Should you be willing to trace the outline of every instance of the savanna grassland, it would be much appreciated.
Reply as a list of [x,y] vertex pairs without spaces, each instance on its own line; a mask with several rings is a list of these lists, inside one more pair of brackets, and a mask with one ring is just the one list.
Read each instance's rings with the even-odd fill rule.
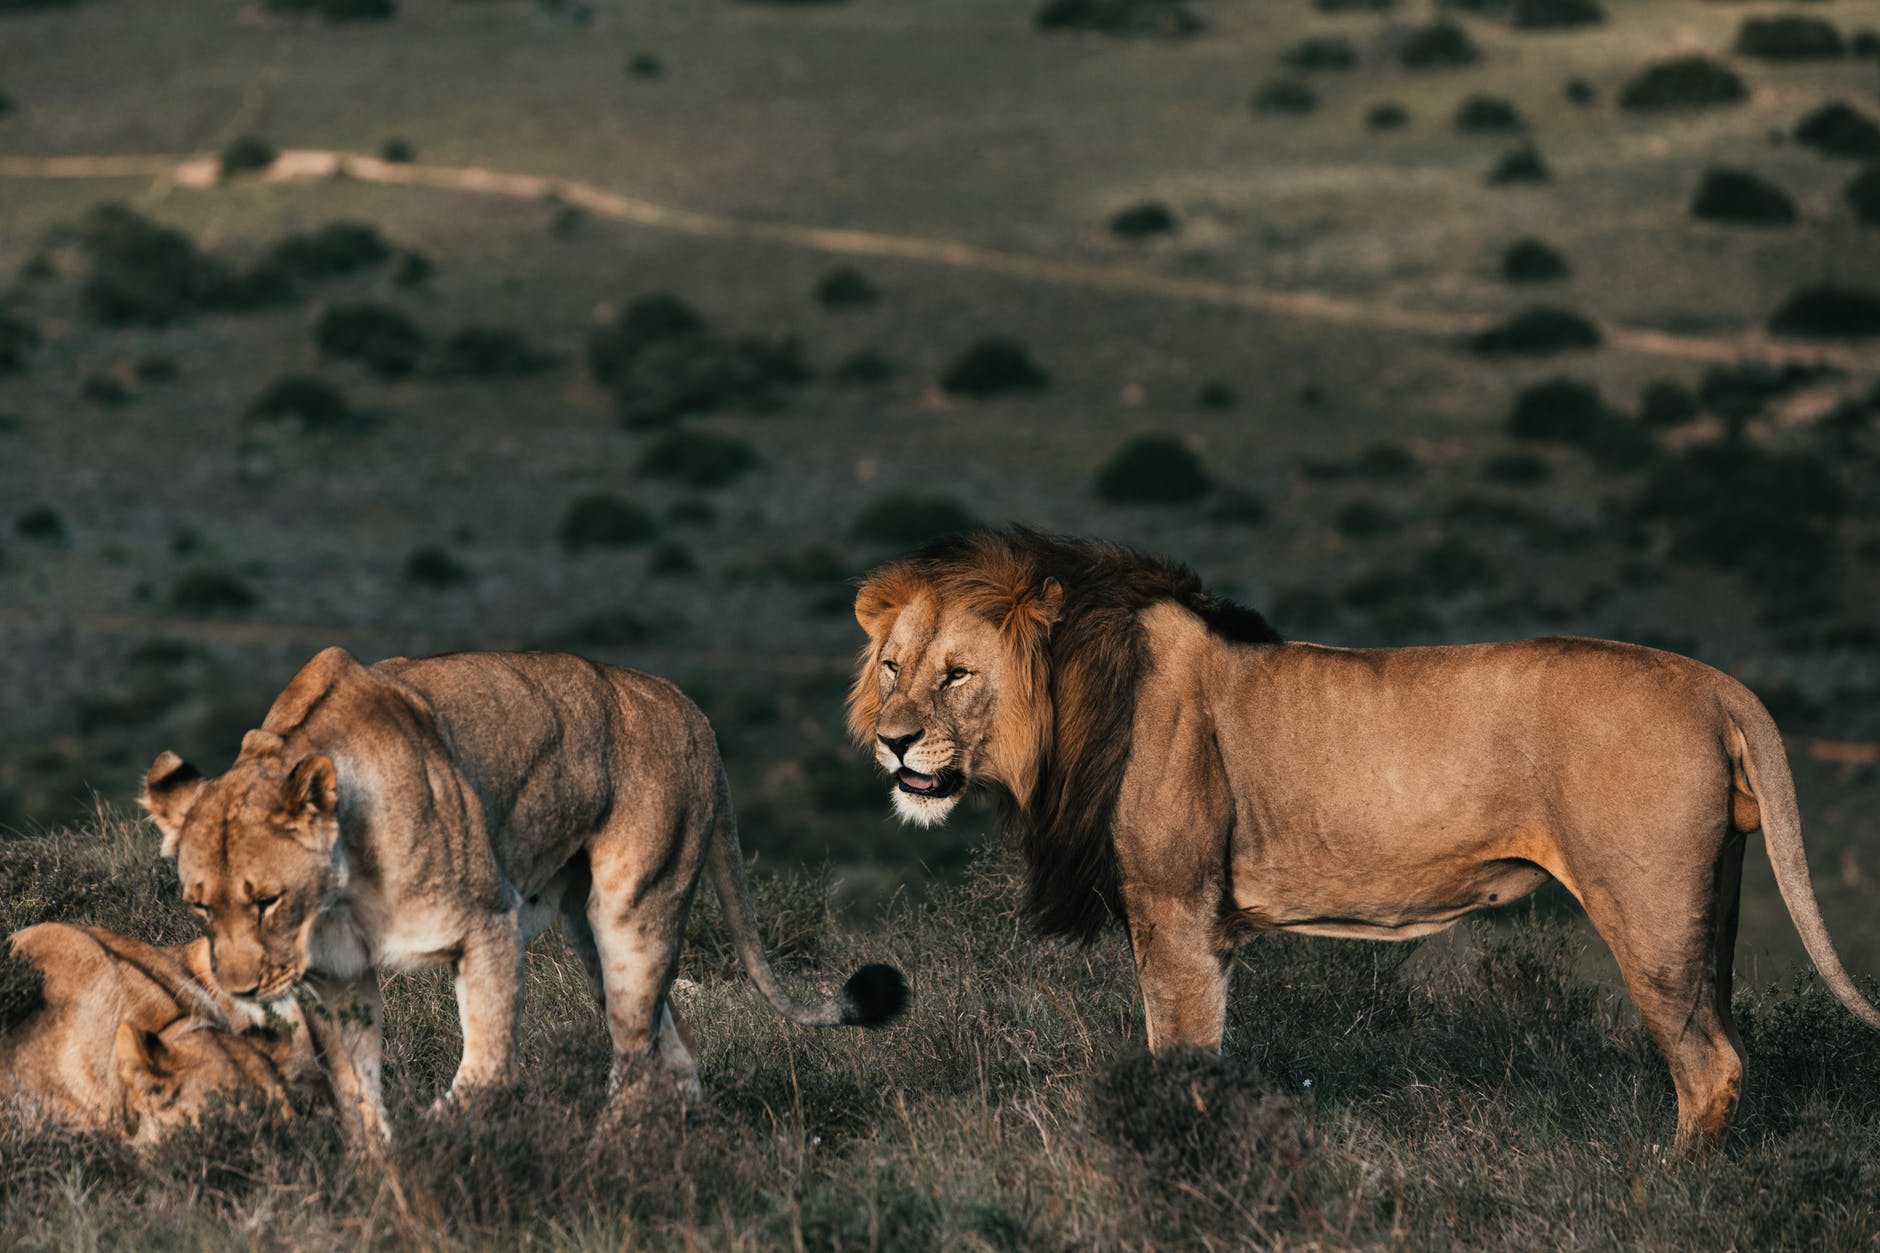
[[1812,983],[1760,851],[1749,852],[1737,988],[1751,1078],[1737,1133],[1708,1168],[1669,1159],[1671,1086],[1597,943],[1560,892],[1412,947],[1273,938],[1242,951],[1225,1060],[1147,1066],[1121,938],[1077,950],[1029,939],[984,806],[931,833],[891,825],[881,785],[841,735],[853,577],[881,558],[965,522],[1017,520],[1176,554],[1294,638],[1387,645],[1568,632],[1629,638],[1700,656],[1754,687],[1789,734],[1822,912],[1856,975],[1880,974],[1880,477],[1880,3],[1225,0],[685,2],[0,0],[0,930],[69,917],[164,941],[188,934],[170,874],[128,806],[144,767],[164,747],[218,770],[301,660],[336,641],[364,658],[475,647],[562,647],[675,677],[711,715],[727,757],[770,946],[799,990],[873,959],[900,963],[916,990],[909,1021],[879,1034],[807,1037],[764,1014],[702,906],[675,997],[696,1037],[707,1102],[589,1153],[606,1067],[605,1032],[559,939],[533,952],[523,1091],[460,1119],[421,1115],[456,1060],[448,983],[407,975],[388,982],[389,1089],[402,1140],[391,1177],[351,1166],[317,1113],[281,1131],[235,1116],[152,1158],[12,1124],[0,1129],[0,1239],[25,1246],[375,1244],[995,1247],[1253,1245],[1840,1247],[1871,1244],[1880,1167],[1880,1045]]

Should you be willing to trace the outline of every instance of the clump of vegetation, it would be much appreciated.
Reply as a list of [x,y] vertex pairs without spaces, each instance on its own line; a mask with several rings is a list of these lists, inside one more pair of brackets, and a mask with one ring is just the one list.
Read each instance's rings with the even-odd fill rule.
[[588,365],[597,381],[613,390],[620,418],[629,427],[652,427],[730,407],[769,409],[779,405],[787,391],[808,381],[811,373],[795,336],[728,338],[713,331],[693,308],[669,293],[658,292],[637,298],[622,309],[613,323],[592,333],[588,347]]
[[1113,215],[1107,224],[1110,232],[1123,239],[1137,240],[1176,233],[1179,222],[1172,210],[1163,202],[1151,200],[1126,207]]
[[1272,511],[1264,499],[1245,489],[1218,489],[1206,515],[1209,521],[1223,524],[1252,527],[1265,525],[1272,518]]
[[1531,145],[1510,151],[1500,157],[1484,178],[1490,186],[1512,185],[1545,182],[1551,178],[1551,172],[1540,152]]
[[1796,142],[1814,149],[1825,156],[1838,158],[1867,159],[1880,156],[1880,124],[1842,101],[1832,101],[1811,112],[1799,122],[1794,132]]
[[1499,581],[1499,575],[1490,559],[1485,554],[1465,540],[1453,537],[1446,537],[1417,554],[1414,570],[1431,589],[1441,596],[1451,597],[1470,591],[1493,586]]
[[116,376],[108,373],[94,372],[86,376],[81,382],[80,397],[89,403],[109,408],[121,407],[129,402],[131,394],[127,386]]
[[595,380],[603,386],[616,387],[629,377],[636,357],[652,344],[705,334],[708,328],[705,320],[688,304],[669,292],[660,291],[641,296],[628,303],[609,326],[596,330],[589,338],[588,363]]
[[1597,0],[1515,0],[1511,20],[1514,28],[1533,30],[1562,29],[1603,23],[1607,19],[1603,7]]
[[1695,420],[1699,413],[1698,400],[1689,388],[1675,382],[1660,380],[1649,384],[1641,395],[1639,417],[1640,424],[1652,429],[1672,429]]
[[1844,190],[1843,196],[1859,223],[1864,226],[1880,226],[1880,163],[1865,168],[1850,181]]
[[1468,345],[1472,352],[1487,356],[1518,355],[1548,355],[1565,351],[1591,350],[1598,347],[1602,341],[1598,328],[1584,316],[1569,310],[1547,306],[1535,306],[1519,313],[1504,323],[1481,332],[1470,339]]
[[271,167],[279,156],[278,150],[267,141],[251,135],[243,135],[231,140],[221,151],[218,157],[218,172],[224,180],[243,174],[263,171]]
[[1415,454],[1400,444],[1381,442],[1369,445],[1351,460],[1307,459],[1300,464],[1304,475],[1313,482],[1326,483],[1359,480],[1401,480],[1415,478],[1421,468]]
[[991,336],[976,341],[959,354],[941,375],[940,385],[950,395],[981,399],[1004,395],[1037,392],[1048,386],[1050,377],[1034,360],[1025,346],[1008,336]]
[[169,608],[180,613],[194,615],[233,614],[246,612],[258,606],[261,599],[248,583],[230,572],[212,567],[195,567],[181,573],[171,584],[168,599]]
[[1880,335],[1880,293],[1824,284],[1800,289],[1792,294],[1770,319],[1769,328],[1773,334],[1797,338],[1862,338]]
[[1505,133],[1519,131],[1525,128],[1525,121],[1512,103],[1503,98],[1478,94],[1468,97],[1458,108],[1454,118],[1455,129],[1467,133]]
[[593,492],[575,498],[566,508],[557,528],[557,540],[564,550],[574,553],[600,548],[626,547],[646,542],[654,537],[658,529],[656,521],[646,509],[611,493]]
[[1500,268],[1503,279],[1510,283],[1536,283],[1556,281],[1570,277],[1570,267],[1562,254],[1546,242],[1537,238],[1525,238],[1512,243],[1503,254]]
[[424,254],[414,250],[404,250],[399,253],[394,264],[391,277],[394,284],[401,288],[412,288],[422,286],[434,273],[434,263]]
[[1772,587],[1790,589],[1831,579],[1839,550],[1835,529],[1846,508],[1846,494],[1824,460],[1807,453],[1768,451],[1745,441],[1725,441],[1694,446],[1661,465],[1645,482],[1634,505],[1639,517],[1662,522],[1670,529],[1675,554],[1726,568],[1744,570]]
[[1396,0],[1314,0],[1314,6],[1318,11],[1330,14],[1360,12],[1388,12],[1396,7]]
[[379,158],[386,162],[396,164],[409,164],[416,161],[417,155],[415,146],[408,140],[401,137],[390,137],[383,141],[379,150]]
[[270,11],[288,13],[315,13],[330,23],[341,23],[355,21],[388,21],[396,15],[396,0],[266,0],[266,6]]
[[1508,453],[1493,455],[1482,464],[1481,475],[1483,481],[1499,485],[1515,487],[1535,486],[1550,481],[1553,471],[1552,464],[1545,458],[1531,453]]
[[475,574],[446,549],[438,546],[422,546],[410,552],[402,566],[402,575],[406,582],[417,586],[440,590],[446,590],[468,586],[475,581]]
[[637,473],[643,476],[664,479],[702,490],[722,487],[736,480],[761,463],[754,447],[742,440],[705,431],[673,431],[662,435],[646,448],[637,464]]
[[1366,115],[1366,125],[1373,130],[1393,130],[1405,128],[1409,123],[1409,114],[1401,104],[1391,101],[1384,101],[1371,105]]
[[1751,172],[1723,167],[1710,167],[1705,172],[1689,209],[1693,217],[1704,220],[1746,225],[1787,225],[1795,223],[1798,215],[1793,200],[1777,186]]
[[1198,457],[1180,440],[1170,435],[1141,435],[1126,441],[1099,470],[1094,487],[1099,500],[1115,505],[1175,505],[1193,502],[1206,494],[1214,483]]
[[899,368],[893,360],[876,348],[864,347],[843,358],[832,370],[831,377],[837,383],[859,385],[878,385],[892,380],[899,372]]
[[1557,377],[1525,387],[1517,396],[1505,426],[1509,435],[1518,440],[1559,444],[1582,449],[1604,468],[1619,470],[1634,469],[1651,459],[1656,448],[1648,430],[1610,409],[1594,386],[1582,381]]
[[375,302],[365,301],[335,305],[326,310],[317,321],[314,335],[317,346],[326,355],[359,361],[378,376],[392,379],[413,373],[428,342],[414,321],[398,309]]
[[1592,84],[1583,78],[1576,77],[1568,80],[1563,86],[1563,93],[1568,102],[1578,106],[1588,106],[1596,102],[1597,94]]
[[92,268],[81,288],[81,301],[88,315],[103,324],[161,326],[202,312],[241,306],[244,295],[236,277],[227,267],[201,253],[184,233],[155,223],[123,205],[107,204],[91,209],[75,229],[80,244],[90,255]]
[[45,505],[37,505],[22,511],[14,520],[14,532],[21,538],[44,543],[63,543],[68,536],[62,516],[55,508]]
[[1285,51],[1281,57],[1282,62],[1291,69],[1303,72],[1326,71],[1343,71],[1355,68],[1358,59],[1356,49],[1351,39],[1343,35],[1315,35],[1307,37]]
[[1762,412],[1770,402],[1819,380],[1830,372],[1824,367],[1792,362],[1779,367],[1751,362],[1735,365],[1714,367],[1706,372],[1700,382],[1697,394],[1703,408],[1723,419],[1734,429],[1748,419]]
[[1201,408],[1215,410],[1230,410],[1238,406],[1240,397],[1237,390],[1225,380],[1208,380],[1197,390],[1195,403]]
[[519,378],[538,374],[552,367],[555,360],[553,355],[535,348],[519,330],[498,326],[467,326],[451,334],[443,343],[439,368],[446,375],[477,378]]
[[291,424],[308,433],[324,433],[354,430],[362,424],[362,417],[352,408],[338,388],[317,376],[302,374],[291,374],[275,379],[249,405],[244,416],[250,422]]
[[1180,37],[1195,34],[1204,28],[1204,23],[1180,0],[1048,0],[1035,14],[1034,23],[1040,30],[1079,30],[1118,36],[1149,36]]
[[1255,112],[1290,115],[1303,115],[1311,112],[1317,107],[1318,99],[1316,93],[1305,82],[1295,79],[1278,79],[1265,84],[1254,93],[1250,106]]
[[940,536],[969,529],[981,525],[979,518],[959,501],[948,495],[917,492],[891,492],[879,496],[862,510],[851,526],[851,534],[856,540],[896,547],[913,547]]
[[139,358],[133,367],[135,376],[139,382],[150,384],[174,382],[180,377],[180,371],[174,358],[163,354],[148,354]]
[[1620,107],[1636,111],[1655,111],[1700,108],[1737,103],[1747,98],[1747,87],[1736,73],[1720,63],[1700,55],[1686,55],[1651,64],[1623,88],[1619,98]]
[[1413,29],[1398,48],[1398,59],[1403,66],[1414,69],[1467,67],[1476,63],[1482,58],[1479,49],[1463,27],[1455,22],[1445,19]]
[[41,338],[37,325],[21,316],[0,307],[0,374],[24,372],[30,352],[40,344]]
[[664,76],[664,64],[662,58],[652,52],[638,51],[629,56],[626,65],[627,74],[632,77],[644,80],[657,80]]
[[1393,511],[1373,501],[1357,500],[1348,502],[1339,507],[1333,518],[1334,527],[1340,535],[1347,539],[1362,541],[1380,538],[1398,527],[1399,518]]
[[267,255],[265,264],[272,264],[298,279],[319,280],[343,276],[380,265],[391,257],[393,252],[373,225],[356,221],[336,220],[311,231],[288,236],[277,242]]
[[841,266],[826,273],[819,279],[814,292],[816,301],[825,308],[832,310],[871,307],[879,302],[880,291],[857,267]]
[[1736,55],[1771,60],[1835,59],[1846,55],[1847,48],[1838,30],[1828,22],[1811,16],[1792,14],[1786,15],[1748,17],[1741,24],[1732,50]]
[[655,546],[647,560],[647,574],[656,577],[671,577],[692,575],[699,572],[701,566],[691,548],[683,543],[668,541]]

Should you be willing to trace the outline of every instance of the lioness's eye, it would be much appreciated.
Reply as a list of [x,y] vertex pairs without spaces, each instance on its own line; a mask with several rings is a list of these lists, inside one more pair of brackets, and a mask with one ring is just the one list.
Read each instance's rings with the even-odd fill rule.
[[258,913],[264,914],[276,904],[280,898],[277,894],[268,896],[257,897],[252,900],[252,904]]

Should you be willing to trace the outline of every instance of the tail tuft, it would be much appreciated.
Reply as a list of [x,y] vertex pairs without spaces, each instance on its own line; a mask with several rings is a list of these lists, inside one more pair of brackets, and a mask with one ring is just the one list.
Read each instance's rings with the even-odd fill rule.
[[873,1028],[884,1026],[902,1014],[906,1007],[909,993],[905,979],[898,969],[884,964],[868,964],[860,968],[847,980],[838,999],[841,1005],[841,1024]]

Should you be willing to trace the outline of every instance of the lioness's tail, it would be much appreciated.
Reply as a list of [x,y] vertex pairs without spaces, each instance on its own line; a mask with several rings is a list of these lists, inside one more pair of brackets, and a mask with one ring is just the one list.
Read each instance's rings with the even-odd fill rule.
[[781,1015],[801,1025],[815,1027],[847,1026],[880,1027],[902,1014],[909,992],[900,970],[885,964],[866,964],[852,974],[842,989],[819,1006],[807,1006],[795,1000],[782,988],[764,953],[757,931],[732,809],[722,780],[718,822],[709,853],[711,871],[730,937],[747,974],[767,1002]]
[[1853,1015],[1880,1030],[1880,1012],[1856,987],[1833,947],[1815,895],[1801,837],[1800,817],[1787,756],[1776,725],[1761,703],[1752,697],[1746,701],[1729,701],[1728,711],[1736,731],[1734,753],[1748,781],[1760,814],[1765,847],[1782,897],[1795,926],[1824,983]]

